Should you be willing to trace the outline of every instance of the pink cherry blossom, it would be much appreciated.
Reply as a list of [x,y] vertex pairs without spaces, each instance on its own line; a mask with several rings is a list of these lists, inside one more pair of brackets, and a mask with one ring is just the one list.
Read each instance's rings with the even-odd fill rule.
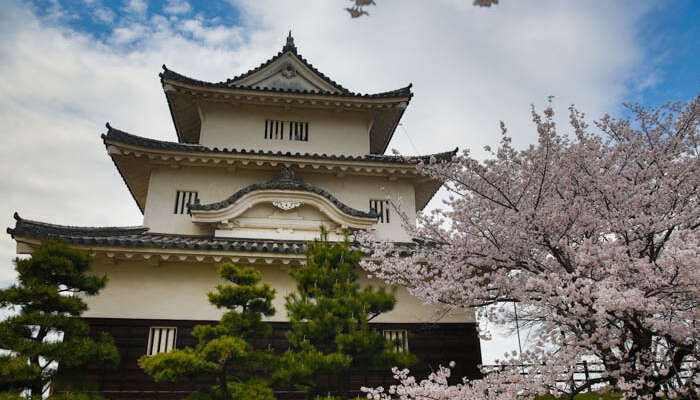
[[[422,174],[443,181],[451,195],[442,208],[418,215],[418,225],[404,224],[415,240],[409,256],[405,247],[378,241],[367,234],[359,234],[357,239],[371,254],[362,265],[369,273],[390,283],[404,286],[428,303],[475,308],[479,317],[500,325],[508,322],[505,314],[490,306],[515,301],[535,326],[533,344],[521,354],[508,354],[503,362],[512,367],[486,372],[483,379],[448,385],[449,368],[442,368],[427,379],[419,382],[406,371],[394,370],[398,383],[387,390],[366,389],[371,399],[512,399],[544,394],[571,395],[601,386],[629,397],[697,399],[700,394],[700,215],[700,134],[700,95],[686,104],[670,103],[655,109],[627,104],[631,118],[617,119],[606,115],[591,128],[577,109],[569,108],[570,135],[559,134],[551,106],[541,114],[532,109],[532,119],[538,133],[538,142],[523,151],[514,149],[503,125],[501,144],[485,162],[474,159],[467,150],[450,162],[419,164]],[[605,370],[586,383],[573,380],[583,361],[602,364]]]

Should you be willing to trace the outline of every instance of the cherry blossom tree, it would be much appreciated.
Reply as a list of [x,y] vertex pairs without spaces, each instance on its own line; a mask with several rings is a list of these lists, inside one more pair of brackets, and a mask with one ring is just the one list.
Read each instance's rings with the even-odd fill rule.
[[[507,355],[501,363],[508,366],[497,371],[486,371],[483,379],[448,385],[449,368],[442,368],[420,383],[405,370],[394,370],[399,384],[388,389],[368,389],[369,395],[377,399],[502,399],[550,393],[556,396],[569,396],[601,386],[629,397],[698,399],[700,391],[700,177],[700,96],[684,104],[670,103],[656,109],[626,104],[628,117],[618,119],[606,115],[589,128],[582,113],[570,107],[571,136],[558,133],[551,104],[539,114],[533,107],[532,118],[538,133],[538,142],[524,150],[515,150],[502,122],[502,139],[497,150],[486,149],[491,158],[479,162],[466,151],[449,162],[418,164],[424,175],[443,181],[450,195],[442,208],[418,215],[418,225],[405,225],[415,240],[414,252],[406,256],[405,248],[374,240],[367,234],[357,238],[372,254],[362,264],[370,273],[390,283],[404,285],[413,294],[430,303],[475,308],[480,318],[496,324],[506,322],[501,305],[516,302],[538,326],[533,344],[521,354]],[[582,362],[598,362],[605,370],[582,383],[575,378]]]

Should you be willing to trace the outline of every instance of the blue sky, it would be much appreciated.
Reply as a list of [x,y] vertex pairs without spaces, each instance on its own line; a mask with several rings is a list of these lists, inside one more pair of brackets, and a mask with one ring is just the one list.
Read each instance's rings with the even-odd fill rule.
[[[686,100],[696,95],[700,84],[700,58],[697,54],[700,47],[700,29],[697,22],[700,18],[700,2],[689,0],[679,0],[645,5],[645,10],[634,29],[636,38],[642,47],[643,57],[634,72],[625,83],[627,90],[624,101],[656,105],[668,100]],[[69,30],[86,34],[99,41],[107,42],[116,30],[135,22],[146,22],[158,15],[168,15],[182,19],[190,17],[200,21],[207,28],[242,26],[240,6],[232,1],[192,1],[176,0],[149,2],[141,0],[34,0],[26,3],[43,22],[62,25]],[[142,41],[128,42],[125,47],[132,49],[138,48]],[[235,49],[237,43],[221,43],[222,48]],[[195,40],[200,39],[192,32],[184,32],[183,36]],[[337,13],[343,14],[344,1],[338,0]],[[386,0],[379,2],[379,7],[388,7],[393,2]],[[242,40],[247,40],[245,29],[241,33]],[[589,7],[595,7],[595,3],[589,3]],[[143,9],[142,13],[133,10]],[[301,7],[304,1],[299,1]]]
[[[138,135],[166,140],[177,139],[157,75],[163,63],[175,71],[203,80],[220,81],[256,67],[281,49],[288,30],[292,29],[299,52],[324,73],[353,91],[374,92],[396,89],[412,82],[415,94],[389,147],[405,153],[428,153],[467,147],[478,157],[486,144],[495,148],[499,139],[499,119],[505,122],[516,146],[523,147],[537,139],[530,118],[530,103],[541,109],[549,95],[553,95],[561,129],[566,129],[566,107],[573,103],[593,120],[607,113],[620,114],[623,101],[657,105],[669,100],[689,100],[700,90],[700,35],[696,21],[700,20],[700,2],[689,0],[654,2],[647,0],[588,1],[574,0],[501,0],[497,7],[475,8],[470,0],[377,0],[368,17],[351,20],[343,9],[350,3],[346,0],[233,0],[148,2],[141,0],[4,0],[0,27],[0,131],[13,138],[0,147],[0,219],[6,227],[15,225],[11,215],[17,210],[22,217],[60,224],[93,226],[142,224],[143,219],[100,141],[105,122]],[[9,285],[15,277],[10,260],[15,256],[15,244],[7,235],[0,238],[0,288]],[[440,206],[440,195],[429,206]]]
[[[75,31],[87,33],[98,40],[107,40],[112,33],[114,29],[133,21],[146,21],[155,15],[197,16],[206,21],[211,26],[232,26],[240,24],[238,8],[233,4],[223,1],[161,1],[155,2],[110,0],[106,1],[94,0],[66,0],[62,1],[42,0],[26,2],[34,7],[36,14],[46,21],[58,22]],[[144,9],[142,13],[133,11]]]
[[630,92],[627,96],[628,100],[645,104],[656,105],[669,100],[687,100],[697,95],[700,87],[700,22],[700,2],[686,0],[665,2],[649,12],[642,18],[638,27],[638,37],[644,48],[645,56],[640,65],[640,73],[648,73],[647,65],[656,71],[646,79],[642,76],[634,77],[630,83]]

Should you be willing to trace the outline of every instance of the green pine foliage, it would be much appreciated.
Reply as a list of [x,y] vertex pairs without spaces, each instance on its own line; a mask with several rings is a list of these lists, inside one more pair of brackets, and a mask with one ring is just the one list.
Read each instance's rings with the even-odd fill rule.
[[296,282],[297,291],[286,297],[286,305],[292,329],[286,334],[292,348],[283,355],[282,363],[285,367],[276,372],[276,378],[293,384],[306,392],[309,398],[336,393],[347,395],[348,388],[327,386],[317,378],[318,373],[341,373],[351,368],[364,369],[370,368],[387,369],[393,366],[407,366],[417,361],[414,356],[406,352],[393,351],[399,343],[388,342],[380,331],[373,329],[369,322],[381,314],[391,311],[396,304],[395,289],[377,288],[370,286],[360,287],[358,280],[359,263],[362,257],[361,251],[351,250],[347,235],[343,242],[328,242],[328,232],[322,230],[320,239],[308,244],[306,255],[306,265],[293,271],[291,275]]
[[199,342],[195,349],[189,348],[139,358],[139,365],[158,382],[166,381],[175,382],[197,377],[202,375],[214,377],[217,383],[210,387],[205,387],[189,396],[190,399],[203,400],[226,400],[230,399],[263,400],[274,399],[273,392],[267,381],[263,378],[275,360],[274,356],[271,352],[252,349],[250,340],[267,336],[271,330],[270,325],[262,321],[263,316],[272,316],[275,312],[272,303],[276,291],[267,284],[258,284],[262,279],[261,273],[253,268],[239,268],[231,264],[223,264],[219,271],[220,277],[234,284],[217,285],[217,291],[208,294],[210,302],[220,308],[228,309],[217,326],[199,325],[193,329],[193,334]]
[[78,295],[96,295],[106,284],[108,278],[89,275],[92,259],[88,253],[70,248],[62,241],[46,241],[36,248],[29,259],[15,259],[15,268],[18,274],[18,283],[0,291],[0,307],[17,312],[0,323],[0,349],[6,350],[0,357],[0,398],[12,398],[24,392],[32,397],[39,399],[49,383],[60,385],[62,390],[69,390],[76,393],[93,389],[85,378],[84,371],[86,366],[112,366],[118,363],[119,355],[111,337],[105,334],[98,340],[93,340],[88,336],[89,326],[78,318],[88,307]]

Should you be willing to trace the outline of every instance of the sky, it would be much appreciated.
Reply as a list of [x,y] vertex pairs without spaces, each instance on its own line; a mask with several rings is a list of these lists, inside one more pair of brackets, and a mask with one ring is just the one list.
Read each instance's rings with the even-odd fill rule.
[[[105,123],[141,136],[173,141],[177,139],[158,77],[162,63],[180,73],[203,80],[221,81],[258,66],[280,50],[291,28],[299,52],[321,71],[350,90],[369,93],[396,89],[412,82],[415,94],[389,147],[406,154],[441,152],[457,146],[483,158],[483,145],[498,145],[500,119],[505,122],[517,148],[536,141],[536,132],[530,120],[530,104],[542,110],[551,94],[561,127],[565,131],[566,108],[573,103],[592,120],[605,114],[624,115],[623,102],[658,105],[670,100],[688,101],[700,91],[700,31],[700,2],[689,0],[665,1],[502,0],[492,8],[473,7],[470,0],[376,0],[367,17],[352,20],[342,8],[352,4],[346,0],[229,0],[148,2],[144,0],[4,0],[0,21],[0,130],[5,139],[0,149],[0,220],[7,227],[14,226],[13,213],[18,212],[22,217],[60,224],[94,226],[142,224],[142,216],[107,154],[100,138]],[[8,235],[0,236],[0,288],[10,285],[15,277],[12,264],[16,246]],[[513,342],[512,338],[496,338],[484,351],[485,362],[499,356],[496,352]],[[428,207],[440,207],[440,194]]]

